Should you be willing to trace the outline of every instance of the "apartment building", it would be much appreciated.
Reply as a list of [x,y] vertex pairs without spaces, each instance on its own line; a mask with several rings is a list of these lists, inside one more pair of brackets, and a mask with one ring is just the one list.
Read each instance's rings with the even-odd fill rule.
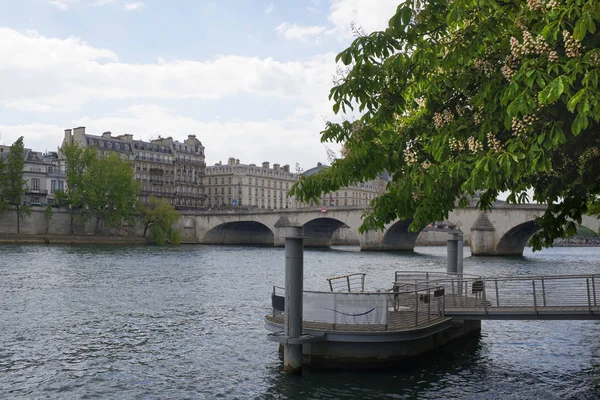
[[177,208],[203,208],[205,199],[203,179],[205,173],[204,148],[199,140],[193,135],[188,135],[188,139],[182,142],[174,141],[171,137],[155,139],[149,142],[133,139],[133,135],[129,134],[113,136],[111,132],[105,132],[100,135],[93,135],[85,133],[85,127],[66,129],[63,144],[74,143],[84,146],[94,147],[101,155],[106,151],[116,152],[124,159],[131,161],[134,165],[135,179],[141,184],[140,201],[146,203],[151,196],[166,199]]
[[[48,152],[44,153],[25,148],[23,152],[24,165],[22,178],[26,181],[27,189],[22,198],[22,202],[27,205],[39,205],[54,204],[54,193],[65,185],[65,177],[58,167],[58,156],[56,152]],[[10,146],[0,145],[0,155],[5,161],[10,150]]]
[[[342,188],[335,192],[327,193],[322,195],[317,204],[309,204],[323,207],[332,206],[362,206],[367,207],[372,199],[382,194],[386,189],[386,183],[390,180],[388,172],[383,172],[376,179]],[[316,166],[302,173],[305,176],[309,176],[329,167],[319,162]]]
[[261,166],[254,164],[241,164],[239,159],[229,158],[227,165],[220,163],[206,168],[207,207],[212,209],[235,208],[260,208],[271,209],[294,208],[299,207],[294,198],[288,198],[287,193],[292,185],[297,181],[298,175],[291,172],[289,165],[275,164],[271,167],[269,162],[263,162]]

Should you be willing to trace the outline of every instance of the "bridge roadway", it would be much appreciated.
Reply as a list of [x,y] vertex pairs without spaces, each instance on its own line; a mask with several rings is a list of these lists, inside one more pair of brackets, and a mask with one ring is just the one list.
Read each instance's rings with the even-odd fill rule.
[[[293,226],[302,226],[304,230],[306,247],[329,247],[334,233],[341,228],[345,228],[358,238],[361,250],[372,251],[390,251],[413,250],[419,232],[408,232],[409,220],[394,221],[386,225],[383,231],[370,231],[359,234],[358,229],[362,223],[362,215],[365,211],[364,207],[354,206],[336,207],[314,207],[298,209],[263,209],[212,211],[182,211],[178,226],[184,242],[191,243],[220,244],[247,244],[277,246],[284,246],[286,227]],[[485,213],[475,207],[457,208],[449,215],[448,222],[460,229],[470,246],[472,255],[521,255],[529,239],[538,229],[535,223],[535,218],[541,216],[546,209],[544,205],[531,204],[511,205],[499,202],[489,211]],[[583,225],[595,231],[600,228],[600,219],[586,216],[583,220]]]

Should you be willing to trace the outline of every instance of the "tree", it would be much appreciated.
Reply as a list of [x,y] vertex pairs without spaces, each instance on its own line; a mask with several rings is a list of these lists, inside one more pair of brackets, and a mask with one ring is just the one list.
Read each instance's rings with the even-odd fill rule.
[[50,219],[51,219],[54,213],[50,204],[47,204],[47,205],[44,211],[44,216],[46,219],[46,235],[49,231]]
[[6,183],[5,164],[4,158],[0,155],[0,214],[2,214],[8,210],[9,206],[4,188],[6,187]]
[[14,206],[16,210],[17,218],[17,233],[20,233],[20,222],[25,216],[30,214],[29,208],[23,204],[22,196],[27,192],[26,180],[23,179],[24,161],[24,152],[23,137],[19,137],[10,147],[6,162],[2,168],[2,193],[3,203]]
[[55,195],[55,200],[59,205],[68,204],[70,208],[70,232],[74,234],[74,216],[77,211],[82,219],[86,219],[86,214],[85,199],[86,191],[84,179],[86,174],[87,168],[96,157],[96,153],[89,148],[83,148],[75,143],[70,143],[63,146],[61,151],[65,159],[65,172],[67,184],[64,190],[57,191]]
[[411,230],[417,230],[431,222],[445,219],[455,206],[463,206],[474,197],[480,209],[487,210],[501,192],[508,192],[508,203],[527,203],[530,192],[534,201],[548,205],[547,211],[537,221],[541,230],[530,239],[534,249],[551,245],[553,240],[575,232],[575,222],[580,223],[582,214],[598,209],[600,160],[599,132],[600,112],[600,48],[600,35],[596,28],[600,18],[600,2],[596,0],[517,0],[513,1],[479,0],[408,0],[399,5],[386,30],[359,37],[335,58],[350,68],[330,92],[334,113],[345,113],[357,108],[359,115],[355,121],[327,122],[321,141],[343,143],[346,157],[335,161],[329,169],[309,177],[302,177],[292,190],[296,197],[305,200],[356,182],[372,179],[384,169],[393,174],[386,193],[372,201],[373,210],[366,213],[361,229],[378,228],[395,219],[412,219]]
[[151,196],[147,205],[140,206],[140,216],[144,226],[144,231],[143,236],[145,237],[148,230],[150,231],[150,239],[155,243],[161,245],[168,243],[175,244],[179,244],[181,240],[179,232],[172,227],[177,222],[180,216],[178,212],[174,208],[166,199],[158,199]]
[[135,181],[133,167],[129,161],[121,159],[118,153],[112,152],[106,152],[102,157],[92,157],[83,177],[85,206],[96,219],[96,233],[100,233],[100,225],[102,220],[107,227],[119,225],[123,219],[131,222],[135,219],[138,209],[139,184]]
[[108,227],[119,225],[123,219],[132,222],[138,211],[137,199],[139,195],[139,184],[135,181],[133,168],[129,161],[121,159],[117,153],[107,152],[100,157],[96,150],[88,147],[82,148],[75,144],[67,144],[61,149],[66,161],[67,189],[57,195],[57,201],[69,203],[71,210],[71,233],[73,233],[73,214],[77,209],[84,220],[92,215],[96,218],[95,233],[99,234],[102,221]]

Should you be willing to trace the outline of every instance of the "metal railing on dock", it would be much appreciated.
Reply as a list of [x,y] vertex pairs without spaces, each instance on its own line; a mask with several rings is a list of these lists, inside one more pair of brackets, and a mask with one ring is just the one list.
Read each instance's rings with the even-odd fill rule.
[[354,273],[351,274],[329,278],[327,279],[331,292],[364,292],[365,279],[366,273]]
[[[401,331],[429,325],[445,319],[445,295],[444,288],[439,285],[431,285],[413,290],[360,292],[332,292],[304,291],[303,302],[303,325],[305,329],[340,331]],[[283,322],[283,313],[285,309],[284,288],[273,286],[272,303],[273,308],[270,320]]]
[[580,319],[576,316],[600,314],[600,275],[564,275],[562,276],[523,276],[488,278],[475,278],[435,279],[426,281],[430,284],[443,286],[446,292],[446,314],[454,316],[465,315],[479,315],[483,317],[524,318],[528,315],[534,318],[543,317],[547,319]]

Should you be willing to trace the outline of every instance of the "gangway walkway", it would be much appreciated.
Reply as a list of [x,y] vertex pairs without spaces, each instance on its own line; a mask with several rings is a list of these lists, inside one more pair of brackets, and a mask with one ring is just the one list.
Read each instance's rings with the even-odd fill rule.
[[426,279],[421,279],[414,273],[397,272],[394,285],[399,288],[407,288],[413,284],[415,288],[427,285],[444,286],[444,316],[459,319],[494,320],[575,320],[600,319],[600,275],[523,276],[488,278],[474,276],[458,275],[447,277],[439,277],[429,274]]

